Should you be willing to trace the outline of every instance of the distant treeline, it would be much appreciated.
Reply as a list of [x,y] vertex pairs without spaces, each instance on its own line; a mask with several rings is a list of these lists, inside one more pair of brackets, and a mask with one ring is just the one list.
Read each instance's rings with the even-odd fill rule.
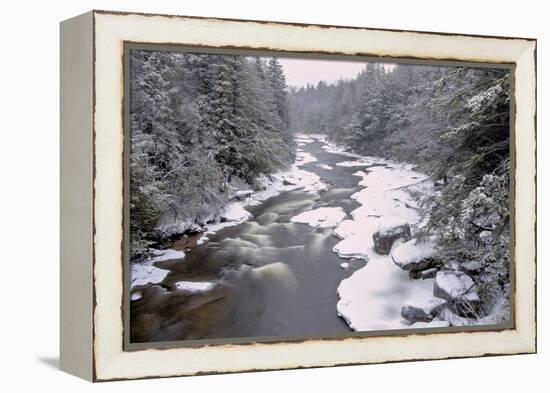
[[386,157],[414,163],[441,183],[440,191],[424,204],[431,217],[426,232],[439,236],[442,262],[451,266],[457,264],[472,275],[482,290],[486,290],[485,299],[491,304],[500,296],[509,294],[510,236],[509,232],[510,114],[510,75],[509,70],[466,67],[442,67],[403,65],[390,66],[371,63],[354,79],[329,85],[322,82],[317,85],[290,90],[290,121],[293,129],[313,133],[325,133],[333,140],[359,153]]
[[131,246],[133,255],[141,253],[159,234],[154,231],[161,219],[169,216],[172,221],[195,221],[210,215],[226,202],[230,184],[236,177],[250,183],[258,174],[269,174],[292,163],[294,155],[294,141],[289,129],[289,112],[286,85],[281,66],[275,58],[268,59],[242,56],[181,53],[146,50],[132,50],[130,62],[131,141],[130,166],[130,206]]

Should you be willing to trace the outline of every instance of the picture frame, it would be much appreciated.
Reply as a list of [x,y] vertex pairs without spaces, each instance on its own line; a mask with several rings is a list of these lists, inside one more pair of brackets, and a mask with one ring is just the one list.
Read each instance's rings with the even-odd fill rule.
[[[61,206],[60,337],[61,369],[90,381],[101,381],[268,370],[531,353],[536,351],[536,39],[496,37],[348,27],[99,11],[92,11],[61,23]],[[271,54],[318,58],[371,59],[412,64],[482,64],[510,69],[512,77],[512,188],[513,302],[512,323],[504,328],[461,328],[446,330],[404,331],[326,336],[206,342],[194,342],[190,345],[133,345],[128,338],[128,244],[128,103],[128,51],[132,48],[191,48],[208,53]]]

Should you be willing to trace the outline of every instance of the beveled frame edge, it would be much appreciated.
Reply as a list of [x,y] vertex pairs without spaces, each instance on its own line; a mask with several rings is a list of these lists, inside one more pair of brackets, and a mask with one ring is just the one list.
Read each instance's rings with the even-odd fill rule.
[[[288,24],[181,17],[94,12],[94,53],[101,54],[95,60],[94,162],[97,171],[94,180],[94,220],[96,224],[95,247],[94,285],[97,304],[94,308],[94,380],[108,380],[243,371],[358,364],[519,353],[531,353],[536,351],[536,335],[535,296],[536,274],[534,240],[536,219],[534,214],[520,217],[521,228],[516,229],[523,235],[516,245],[516,261],[520,249],[525,248],[528,263],[522,263],[522,297],[516,300],[516,307],[522,315],[516,315],[516,329],[505,333],[455,333],[452,338],[478,344],[478,351],[465,352],[459,348],[443,352],[436,350],[426,353],[427,348],[449,339],[449,334],[392,338],[343,339],[335,344],[342,353],[347,348],[352,356],[332,356],[332,360],[321,361],[334,352],[334,347],[318,340],[310,340],[301,344],[254,344],[237,348],[229,345],[206,349],[209,355],[202,349],[145,350],[130,353],[122,351],[120,336],[122,329],[115,323],[117,304],[120,313],[122,273],[115,264],[114,256],[120,257],[120,242],[117,256],[115,243],[105,237],[105,230],[121,231],[119,219],[122,211],[112,207],[121,203],[121,194],[116,191],[121,184],[121,169],[112,164],[121,159],[121,135],[108,135],[108,130],[122,127],[119,117],[112,109],[123,104],[119,99],[123,89],[116,69],[120,71],[121,61],[120,52],[123,41],[142,41],[171,44],[174,32],[200,33],[198,37],[192,35],[198,45],[211,33],[254,26],[257,31],[274,33],[271,37],[259,37],[268,41],[268,46],[259,49],[298,51],[288,47],[288,40],[278,43],[276,38],[281,32],[292,35],[305,28],[314,36],[332,34],[353,29],[356,34],[403,40],[403,35],[408,34],[409,41],[399,53],[399,58],[425,58],[425,50],[421,57],[410,43],[421,36],[428,41],[441,42],[441,37],[433,33],[399,32],[357,28],[320,28],[316,25],[296,26]],[[531,191],[531,198],[516,194],[516,206],[534,213],[535,202],[536,172],[534,157],[536,108],[534,92],[536,85],[536,40],[475,37],[462,35],[444,35],[444,40],[462,40],[463,47],[460,56],[451,59],[462,61],[507,62],[516,64],[517,107],[516,130],[530,134],[522,137],[522,150],[516,144],[519,164],[516,170],[516,178],[526,180],[516,185],[517,189]],[[388,348],[398,348],[406,342],[411,350],[409,356],[386,357]],[[242,40],[242,34],[220,39],[222,43],[229,41],[237,47],[252,48]],[[148,24],[147,31],[132,29],[130,38],[122,25],[128,23]],[[489,345],[495,334],[510,345],[508,351]],[[136,370],[136,356],[149,356],[147,370]],[[290,354],[296,358],[275,364],[265,361],[266,353],[282,360]],[[489,41],[500,50],[492,59],[483,48]],[[430,59],[448,59],[448,52],[440,49]],[[186,367],[185,357],[191,355],[198,367]],[[106,94],[106,85],[117,91],[115,99]],[[389,57],[379,48],[368,54]],[[100,68],[111,54],[111,67]],[[172,32],[159,31],[159,25],[170,26]],[[345,54],[364,53],[347,47]],[[104,275],[106,265],[115,278]],[[316,53],[323,48],[304,46]],[[136,36],[157,36],[135,40]],[[178,44],[189,43],[189,34],[183,34],[188,40]],[[471,51],[471,45],[477,46],[477,53]],[[397,53],[390,50],[390,57],[396,57]],[[157,367],[168,362],[171,367]],[[213,363],[210,355],[219,357]],[[363,348],[358,352],[353,350],[359,346]],[[334,50],[329,53],[342,53]]]
[[60,23],[60,194],[60,295],[59,299],[60,313],[59,317],[60,329],[59,333],[60,369],[85,379],[93,380],[93,286],[92,281],[93,267],[93,112],[93,12],[89,12]]

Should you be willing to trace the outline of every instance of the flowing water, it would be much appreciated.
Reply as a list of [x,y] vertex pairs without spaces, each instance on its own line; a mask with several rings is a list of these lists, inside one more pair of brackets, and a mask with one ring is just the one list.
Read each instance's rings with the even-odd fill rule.
[[[358,168],[337,166],[336,163],[350,159],[342,155],[322,150],[323,143],[316,141],[300,148],[316,157],[318,161],[303,165],[302,169],[316,173],[328,187],[327,191],[314,194],[298,190],[283,192],[259,205],[246,207],[254,217],[241,224],[223,229],[209,237],[207,241],[187,251],[184,261],[160,261],[156,266],[170,271],[161,284],[150,285],[141,292],[142,296],[131,304],[131,342],[144,342],[222,338],[326,335],[350,332],[348,326],[337,314],[337,288],[342,280],[364,265],[364,261],[340,259],[331,249],[339,240],[333,234],[333,228],[314,228],[304,224],[289,222],[292,216],[319,207],[342,207],[347,214],[359,206],[350,196],[359,190],[357,177],[352,175]],[[212,282],[216,284],[212,289],[192,293],[175,290],[176,283],[181,282]],[[341,262],[349,262],[350,266],[347,270],[340,267]],[[329,165],[332,169],[321,168],[319,164]],[[179,248],[176,241],[173,248]]]

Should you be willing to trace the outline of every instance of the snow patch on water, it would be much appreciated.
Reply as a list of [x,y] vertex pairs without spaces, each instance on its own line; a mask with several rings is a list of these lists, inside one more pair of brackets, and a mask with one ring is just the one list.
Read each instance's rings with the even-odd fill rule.
[[133,288],[140,285],[153,284],[163,281],[169,272],[168,270],[162,269],[154,266],[150,259],[144,262],[131,264],[131,282],[130,287]]
[[295,166],[300,166],[317,161],[317,158],[312,155],[311,153],[303,151],[297,150]]
[[141,285],[152,284],[162,282],[169,272],[169,271],[155,266],[155,263],[170,260],[183,260],[185,257],[185,252],[171,249],[165,250],[150,250],[152,257],[140,262],[131,262],[131,279],[130,288]]
[[307,224],[312,227],[318,227],[323,228],[334,227],[338,225],[347,215],[341,207],[323,207],[313,210],[304,212],[297,215],[291,218],[291,222]]
[[332,170],[334,168],[331,166],[326,164],[318,163],[320,164],[316,164],[316,166],[322,169],[328,170]]
[[210,282],[204,282],[184,281],[180,281],[175,284],[177,289],[181,291],[196,293],[205,292],[210,290],[216,286],[216,283]]

